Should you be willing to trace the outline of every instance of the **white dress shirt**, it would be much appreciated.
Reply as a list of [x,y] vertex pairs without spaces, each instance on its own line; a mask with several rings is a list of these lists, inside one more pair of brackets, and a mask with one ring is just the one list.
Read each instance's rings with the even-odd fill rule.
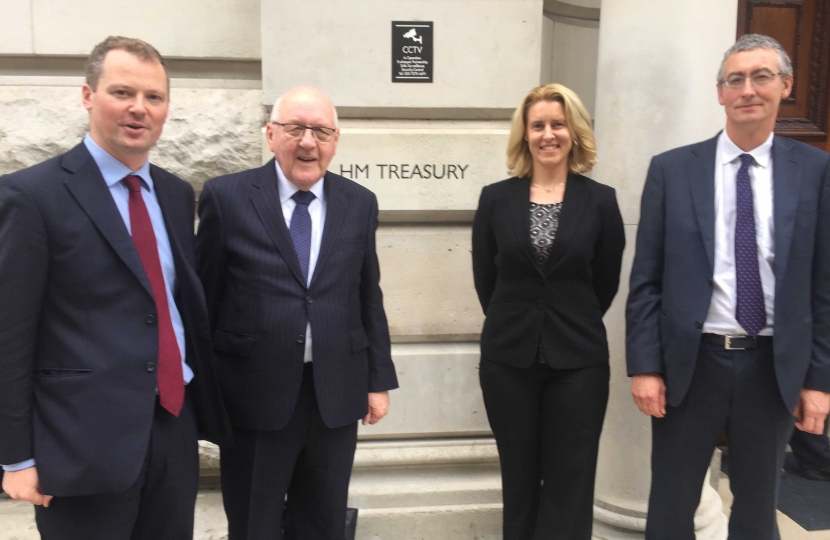
[[725,335],[747,335],[736,319],[737,291],[735,264],[736,179],[740,164],[739,155],[746,153],[752,155],[754,162],[748,167],[752,189],[760,275],[768,324],[758,334],[771,336],[773,332],[775,277],[773,272],[775,251],[774,238],[772,156],[771,152],[774,133],[766,141],[751,151],[745,152],[735,145],[724,130],[718,138],[715,169],[715,202],[714,285],[710,306],[703,328],[703,332]]
[[[312,224],[310,252],[307,279],[307,287],[311,282],[319,255],[326,214],[326,205],[324,189],[324,178],[322,178],[309,189],[317,197],[311,201],[308,209]],[[278,163],[275,161],[281,205],[286,225],[290,231],[291,218],[297,203],[291,197],[300,189],[288,180],[283,173]],[[312,362],[312,334],[310,321],[306,329],[304,356],[304,362]]]

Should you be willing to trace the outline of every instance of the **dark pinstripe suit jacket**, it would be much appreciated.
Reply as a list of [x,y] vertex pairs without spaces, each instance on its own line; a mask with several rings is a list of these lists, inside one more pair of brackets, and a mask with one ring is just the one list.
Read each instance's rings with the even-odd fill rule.
[[328,427],[339,427],[356,421],[367,414],[368,394],[398,387],[390,352],[390,341],[379,281],[380,275],[375,246],[378,206],[374,193],[339,175],[327,172],[324,186],[327,210],[320,252],[310,286],[305,285],[281,207],[274,160],[261,167],[207,181],[199,201],[200,226],[197,236],[197,270],[205,288],[220,381],[232,423],[239,428],[259,430],[279,430],[288,423],[297,399],[302,377],[305,328],[309,321],[313,332],[313,364],[316,395],[321,416]]

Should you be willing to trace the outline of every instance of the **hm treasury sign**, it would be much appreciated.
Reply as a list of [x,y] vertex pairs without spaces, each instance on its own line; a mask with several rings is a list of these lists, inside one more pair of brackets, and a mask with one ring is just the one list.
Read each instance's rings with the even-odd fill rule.
[[433,82],[433,22],[416,21],[412,22],[392,21],[392,82]]

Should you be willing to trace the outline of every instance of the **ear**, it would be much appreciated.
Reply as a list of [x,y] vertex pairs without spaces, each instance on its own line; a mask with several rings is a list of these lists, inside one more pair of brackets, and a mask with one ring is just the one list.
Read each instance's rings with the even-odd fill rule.
[[277,128],[273,123],[268,122],[266,125],[266,141],[271,152],[276,154],[276,137],[280,134],[276,134]]
[[784,84],[784,87],[782,91],[782,99],[789,97],[792,91],[793,81],[793,74],[789,74],[781,78]]
[[94,92],[89,85],[90,84],[85,83],[82,87],[82,103],[85,109],[89,112],[92,108],[92,96]]
[[724,87],[722,83],[717,83],[717,87],[718,101],[721,106],[724,106],[725,104],[723,96],[723,91]]

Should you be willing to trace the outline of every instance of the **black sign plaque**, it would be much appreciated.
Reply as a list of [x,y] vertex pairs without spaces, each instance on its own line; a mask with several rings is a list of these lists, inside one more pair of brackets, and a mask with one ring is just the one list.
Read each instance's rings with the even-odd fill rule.
[[412,22],[398,21],[392,21],[392,82],[407,83],[428,83],[433,82],[433,22],[416,21]]

